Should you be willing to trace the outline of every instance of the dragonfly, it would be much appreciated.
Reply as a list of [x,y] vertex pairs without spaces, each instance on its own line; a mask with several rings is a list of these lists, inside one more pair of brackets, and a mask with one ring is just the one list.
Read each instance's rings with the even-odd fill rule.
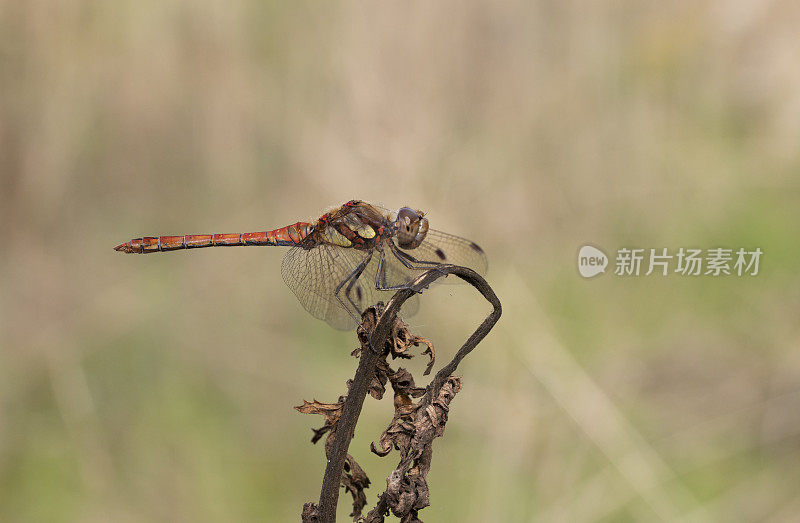
[[[393,211],[359,200],[353,200],[327,211],[314,222],[299,222],[269,231],[247,233],[159,236],[136,238],[115,247],[116,251],[141,254],[208,247],[239,246],[290,246],[283,259],[280,271],[285,282],[310,314],[341,330],[351,329],[360,323],[361,314],[369,306],[388,298],[388,293],[409,287],[420,274],[441,264],[452,264],[468,267],[482,275],[487,274],[488,262],[484,250],[475,242],[430,228],[428,220],[422,211],[406,207]],[[406,316],[413,314],[407,303],[404,312]]]

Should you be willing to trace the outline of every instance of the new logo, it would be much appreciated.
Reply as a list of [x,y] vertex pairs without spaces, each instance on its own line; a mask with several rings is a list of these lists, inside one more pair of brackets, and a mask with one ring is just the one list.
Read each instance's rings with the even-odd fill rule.
[[578,269],[581,275],[585,278],[590,278],[604,272],[608,264],[608,257],[601,250],[590,245],[585,245],[580,248],[578,255]]

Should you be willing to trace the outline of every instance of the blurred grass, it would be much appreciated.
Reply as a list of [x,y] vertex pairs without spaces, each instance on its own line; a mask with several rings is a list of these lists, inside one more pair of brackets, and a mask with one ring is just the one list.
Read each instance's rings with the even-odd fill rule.
[[[0,521],[296,521],[303,502],[316,498],[325,459],[307,440],[318,421],[290,409],[304,399],[335,400],[353,371],[355,339],[307,316],[280,279],[280,250],[220,249],[142,258],[119,256],[110,247],[142,234],[250,231],[282,226],[352,198],[425,209],[434,227],[469,237],[487,248],[491,281],[504,303],[505,318],[462,368],[465,380],[429,474],[433,505],[422,514],[429,521],[793,521],[800,508],[795,497],[800,428],[798,325],[800,80],[795,57],[800,10],[791,2],[606,2],[408,3],[156,2],[0,2],[0,355]],[[762,248],[761,274],[754,278],[579,278],[573,264],[576,250],[587,241],[611,253],[621,246]],[[432,288],[412,325],[434,342],[443,361],[485,313],[470,288]],[[396,458],[377,459],[366,451],[390,418],[390,401],[368,402],[351,451],[372,476],[372,504]]]

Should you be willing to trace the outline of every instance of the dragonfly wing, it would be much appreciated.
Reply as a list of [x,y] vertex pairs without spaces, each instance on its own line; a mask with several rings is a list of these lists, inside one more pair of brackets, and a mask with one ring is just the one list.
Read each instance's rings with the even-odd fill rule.
[[472,241],[453,235],[436,230],[429,230],[424,240],[417,248],[403,251],[420,261],[425,262],[445,263],[467,267],[485,277],[488,269],[488,261],[485,253],[482,248]]
[[[350,278],[368,254],[363,251],[324,244],[307,250],[300,247],[289,249],[282,262],[282,275],[284,280],[306,310],[315,317],[325,321],[335,328],[342,330],[350,330],[358,324],[356,320],[365,309],[379,301],[387,302],[396,291],[379,291],[375,286],[378,258],[377,252],[348,292],[348,283],[344,284],[340,290],[339,295],[341,302],[336,298],[336,290],[340,283]],[[419,306],[419,302],[416,296],[407,300],[403,307],[403,315],[407,317],[415,313]],[[394,281],[410,282],[412,278],[402,274],[393,264],[388,271]]]
[[[365,257],[366,253],[327,244],[323,244],[310,249],[304,249],[298,246],[289,250],[283,260],[281,270],[284,281],[294,293],[305,309],[315,317],[325,321],[335,328],[342,330],[352,329],[357,323],[351,313],[358,317],[361,311],[345,309],[336,297],[335,292],[340,283],[348,278]],[[364,304],[372,297],[369,288],[364,289],[364,283],[359,279],[350,291],[354,302],[363,310]]]

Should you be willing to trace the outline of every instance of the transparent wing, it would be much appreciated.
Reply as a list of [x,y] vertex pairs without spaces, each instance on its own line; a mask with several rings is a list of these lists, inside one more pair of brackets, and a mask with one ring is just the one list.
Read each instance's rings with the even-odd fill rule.
[[[336,290],[339,285],[352,276],[357,267],[362,263],[368,253],[364,251],[323,244],[308,250],[296,246],[289,250],[283,259],[281,271],[284,280],[306,310],[315,317],[325,321],[335,328],[342,330],[350,330],[356,326],[363,310],[379,301],[387,302],[394,292],[378,291],[375,287],[378,253],[376,253],[361,275],[351,286],[347,282],[342,286],[339,293],[341,300],[337,299]],[[408,316],[418,308],[418,301],[415,296],[404,304],[403,315]]]
[[447,263],[467,267],[485,277],[488,269],[488,261],[484,250],[474,242],[454,235],[435,230],[429,230],[423,242],[415,249],[402,250],[421,262]]
[[[367,254],[363,252],[347,253],[348,249],[323,244],[307,250],[300,247],[292,247],[283,258],[281,272],[284,280],[306,310],[315,317],[325,321],[335,328],[343,330],[351,329],[356,325],[356,321],[348,310],[342,306],[335,296],[336,287],[349,276]],[[366,297],[368,290],[361,289],[361,295]],[[357,289],[352,294],[358,295]]]

